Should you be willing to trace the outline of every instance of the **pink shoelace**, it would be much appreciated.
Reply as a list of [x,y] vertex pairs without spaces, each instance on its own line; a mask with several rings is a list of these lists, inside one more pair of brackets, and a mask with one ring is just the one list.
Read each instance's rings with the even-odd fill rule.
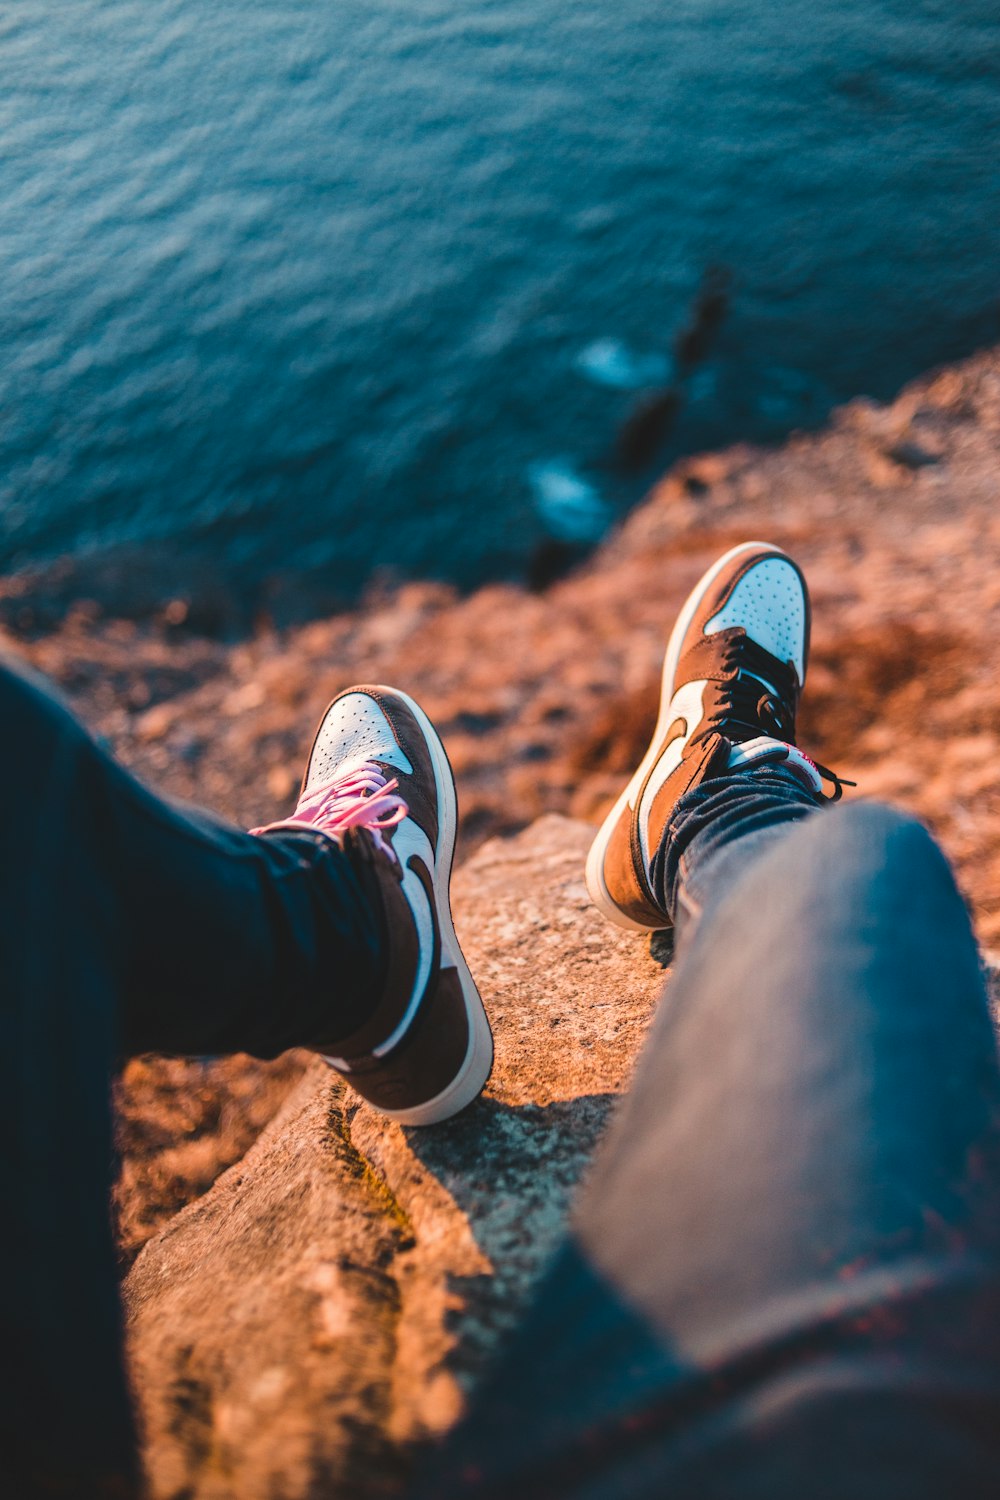
[[356,766],[302,795],[291,819],[251,830],[255,834],[284,827],[307,826],[317,828],[335,838],[354,828],[368,828],[377,847],[395,859],[391,845],[383,836],[383,831],[400,823],[408,815],[408,805],[398,793],[398,779],[387,780],[376,764],[368,762]]

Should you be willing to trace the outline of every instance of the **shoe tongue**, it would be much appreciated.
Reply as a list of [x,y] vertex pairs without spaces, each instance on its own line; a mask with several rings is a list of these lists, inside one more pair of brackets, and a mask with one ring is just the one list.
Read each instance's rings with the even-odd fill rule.
[[766,717],[762,720],[761,728],[779,736],[792,726],[786,723],[785,707],[781,689],[761,672],[767,670],[766,662],[754,661],[755,670],[743,664],[738,665],[737,678],[746,683],[751,690],[755,687],[761,688],[761,698],[758,704],[758,711],[765,698],[771,707],[770,723]]
[[789,748],[788,744],[768,736],[763,735],[732,744],[727,763],[727,770],[738,770],[754,765],[783,762],[787,757]]
[[755,672],[750,671],[744,668],[740,668],[738,674],[741,677],[751,679],[759,683],[776,701],[780,701],[780,696],[776,688],[772,684]]
[[822,780],[813,762],[797,747],[768,736],[760,736],[731,746],[727,763],[727,771],[738,771],[768,764],[783,764],[810,789],[818,793],[822,792]]
[[766,647],[743,629],[736,637],[734,643],[737,647],[734,662],[737,679],[757,684],[778,702],[782,702],[783,688],[779,685],[784,683],[788,669],[792,667],[792,663],[783,663],[769,652]]

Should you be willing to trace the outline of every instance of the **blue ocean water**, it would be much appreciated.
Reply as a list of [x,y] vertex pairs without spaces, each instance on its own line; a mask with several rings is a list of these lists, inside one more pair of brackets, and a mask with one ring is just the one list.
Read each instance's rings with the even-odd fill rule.
[[614,0],[59,0],[10,0],[0,25],[0,567],[119,543],[201,549],[247,579],[278,568],[318,573],[349,592],[379,567],[461,579],[517,572],[543,538],[600,526],[634,500],[648,476],[623,474],[614,463],[615,436],[642,387],[660,382],[707,265],[730,268],[732,307],[654,468],[676,451],[747,434],[766,437],[819,420],[831,402],[862,391],[885,396],[912,374],[997,336],[1000,277],[1000,15],[993,0]]

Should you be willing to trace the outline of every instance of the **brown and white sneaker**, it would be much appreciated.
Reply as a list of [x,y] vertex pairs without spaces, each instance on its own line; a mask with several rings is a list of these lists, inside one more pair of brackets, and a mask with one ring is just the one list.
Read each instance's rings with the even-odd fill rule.
[[806,583],[798,566],[776,546],[750,541],[728,551],[705,574],[685,602],[670,638],[664,663],[658,721],[648,751],[600,829],[587,859],[586,878],[592,901],[613,924],[626,929],[659,930],[673,925],[651,889],[650,868],[679,797],[709,776],[765,763],[783,762],[818,796],[826,779],[834,784],[833,800],[839,797],[842,782],[795,748],[795,716],[806,673],[810,630],[810,609]]
[[301,827],[324,832],[370,866],[376,877],[388,947],[386,975],[378,1005],[364,1026],[346,1040],[337,1041],[335,1057],[319,1038],[313,1046],[357,1091],[389,1117],[410,1125],[428,1125],[451,1117],[477,1097],[487,1081],[493,1061],[492,1036],[485,1009],[457,939],[451,915],[449,887],[457,830],[457,799],[452,771],[443,744],[422,708],[404,692],[385,686],[355,686],[340,694],[327,709],[314,740],[294,815],[268,829]]

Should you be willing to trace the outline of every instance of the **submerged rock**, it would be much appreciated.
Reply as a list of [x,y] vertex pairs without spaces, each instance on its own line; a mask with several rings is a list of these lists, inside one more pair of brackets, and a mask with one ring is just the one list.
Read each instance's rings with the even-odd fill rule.
[[581,373],[598,385],[621,391],[634,391],[653,386],[662,386],[673,373],[672,361],[665,353],[635,353],[621,339],[606,337],[591,342],[579,354],[575,363]]

